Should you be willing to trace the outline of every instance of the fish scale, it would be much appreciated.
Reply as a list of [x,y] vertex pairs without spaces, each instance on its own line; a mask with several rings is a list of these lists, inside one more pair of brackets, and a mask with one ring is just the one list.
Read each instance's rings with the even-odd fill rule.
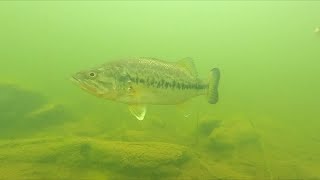
[[140,83],[148,85],[149,84],[160,84],[160,88],[166,85],[168,86],[175,87],[175,84],[184,84],[189,87],[197,85],[203,83],[196,77],[194,77],[183,68],[177,66],[177,64],[164,62],[154,59],[139,59],[134,61],[130,60],[123,63],[126,65],[127,72],[130,78],[133,81],[139,84]]

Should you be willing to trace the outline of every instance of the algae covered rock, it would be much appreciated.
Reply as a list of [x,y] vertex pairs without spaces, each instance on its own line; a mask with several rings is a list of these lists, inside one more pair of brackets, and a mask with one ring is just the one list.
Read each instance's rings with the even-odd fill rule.
[[79,163],[79,166],[84,161],[105,166],[112,166],[112,168],[120,170],[123,169],[144,169],[157,168],[163,165],[170,164],[178,165],[188,160],[188,155],[187,150],[185,147],[177,145],[165,143],[151,142],[131,142],[109,141],[101,141],[90,139],[85,140],[77,139],[70,141],[62,147],[61,147],[59,151],[41,158],[42,159],[51,160],[54,162],[62,162],[68,164],[72,163],[73,165]]
[[259,143],[260,136],[259,135],[255,129],[249,121],[243,121],[240,120],[236,121],[232,121],[228,123],[222,124],[222,126],[214,130],[209,136],[210,143],[211,147],[218,149],[233,149],[233,148],[242,146],[255,144]]
[[180,145],[156,142],[131,142],[107,141],[94,139],[72,138],[53,138],[51,139],[42,139],[7,141],[0,142],[0,158],[3,163],[30,163],[33,167],[52,166],[61,166],[66,168],[79,169],[87,168],[105,172],[109,172],[123,174],[127,176],[144,177],[150,177],[155,175],[164,176],[178,176],[181,172],[180,168],[190,161],[193,157],[188,148]]

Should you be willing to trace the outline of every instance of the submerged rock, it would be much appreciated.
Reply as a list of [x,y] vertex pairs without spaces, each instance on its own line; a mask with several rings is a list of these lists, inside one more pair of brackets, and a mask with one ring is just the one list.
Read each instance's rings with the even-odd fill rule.
[[224,150],[247,145],[260,143],[259,142],[260,137],[259,135],[250,122],[246,121],[236,120],[238,121],[233,121],[229,123],[224,124],[220,127],[216,129],[209,135],[210,145],[212,148],[217,149]]
[[[30,173],[30,177],[26,176],[22,177],[35,178],[48,178],[45,174],[53,174],[48,170],[43,170],[43,167],[53,166],[57,166],[63,169],[72,169],[73,172],[79,169],[86,169],[86,171],[94,171],[105,175],[105,177],[115,176],[120,177],[150,178],[157,177],[184,177],[189,174],[184,168],[188,167],[189,171],[194,170],[200,173],[201,172],[203,176],[208,175],[207,169],[198,162],[188,148],[180,145],[174,144],[155,142],[133,142],[105,141],[94,139],[66,138],[54,138],[52,139],[40,139],[13,141],[4,141],[0,142],[0,157],[2,164],[10,164],[14,163],[18,166],[25,163],[30,164],[29,168],[23,170],[24,175]],[[49,171],[42,174],[36,173],[40,171]],[[18,174],[22,172],[15,172]],[[69,177],[67,174],[65,177]]]
[[50,127],[61,123],[68,119],[71,119],[71,115],[66,109],[63,105],[49,103],[51,102],[41,94],[28,90],[26,90],[14,85],[4,84],[0,84],[0,137],[15,137],[24,136],[32,132],[39,131],[41,128]]
[[22,89],[14,85],[8,84],[0,84],[0,111],[1,121],[11,121],[17,119],[17,117],[20,117],[40,107],[44,104],[47,103],[47,99],[43,96],[37,93]]
[[60,152],[49,154],[39,159],[48,160],[52,162],[59,162],[72,165],[78,164],[80,166],[88,163],[97,165],[101,165],[107,167],[111,165],[113,169],[122,170],[134,169],[139,170],[154,169],[169,164],[179,165],[187,160],[189,156],[185,147],[172,144],[152,142],[127,142],[113,141],[107,142],[94,140],[90,139],[86,140],[73,140],[69,142],[60,149]]
[[198,131],[200,135],[209,136],[214,129],[219,127],[220,126],[222,122],[221,120],[209,119],[201,119],[199,122],[198,127]]

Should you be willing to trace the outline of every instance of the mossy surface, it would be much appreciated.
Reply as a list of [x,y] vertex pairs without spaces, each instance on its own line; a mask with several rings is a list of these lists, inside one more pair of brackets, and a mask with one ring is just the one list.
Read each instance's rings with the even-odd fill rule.
[[[280,128],[279,124],[261,124],[255,127],[250,118],[238,116],[219,118],[211,114],[199,117],[195,114],[180,120],[177,114],[173,116],[166,114],[169,108],[155,116],[150,115],[143,121],[138,121],[126,113],[119,113],[114,117],[102,113],[106,110],[103,104],[103,111],[95,111],[89,114],[85,109],[81,117],[78,111],[72,111],[64,104],[52,102],[40,93],[27,90],[11,85],[0,85],[0,180],[5,179],[101,179],[204,179],[271,179],[275,177],[302,178],[317,179],[319,175],[317,168],[318,153],[310,154],[301,152],[294,154],[282,151],[273,144],[275,138],[280,141],[281,137],[273,133],[266,146],[264,142],[270,134],[262,131],[260,127]],[[287,139],[281,139],[284,143],[293,142],[301,137]],[[301,157],[300,161],[284,161],[293,157]],[[318,136],[314,132],[312,141],[318,142]],[[117,108],[113,104],[109,106],[109,112]],[[151,112],[159,109],[149,108]],[[300,147],[292,146],[292,150]],[[291,173],[293,168],[296,173]],[[85,106],[94,108],[96,106]]]
[[[69,173],[62,175],[65,177],[74,176],[71,174],[80,170],[84,173],[83,168],[88,173],[92,172],[105,176],[112,176],[155,177],[174,177],[178,178],[183,175],[186,169],[192,170],[199,168],[186,164],[198,162],[192,152],[186,147],[180,145],[156,142],[131,142],[109,141],[87,138],[70,137],[66,138],[46,138],[25,140],[5,141],[0,142],[0,158],[1,162],[9,165],[21,167],[17,169],[15,173],[3,172],[2,177],[27,174],[32,175],[37,178],[44,177],[53,177],[54,172],[50,170],[55,171],[60,167],[62,171],[68,171]],[[49,176],[44,176],[45,173]]]

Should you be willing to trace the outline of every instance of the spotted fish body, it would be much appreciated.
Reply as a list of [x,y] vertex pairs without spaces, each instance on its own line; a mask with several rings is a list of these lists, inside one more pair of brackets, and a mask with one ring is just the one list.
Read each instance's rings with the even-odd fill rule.
[[148,104],[162,105],[179,104],[193,97],[201,95],[206,95],[209,97],[208,102],[213,104],[217,102],[218,98],[218,93],[217,89],[220,75],[218,69],[213,69],[208,81],[204,81],[199,79],[192,60],[187,58],[176,62],[167,62],[152,58],[136,58],[132,59],[122,60],[107,63],[98,67],[76,73],[73,78],[83,89],[99,97],[128,104],[130,105],[130,110],[138,119],[143,120],[146,110],[145,105]]

